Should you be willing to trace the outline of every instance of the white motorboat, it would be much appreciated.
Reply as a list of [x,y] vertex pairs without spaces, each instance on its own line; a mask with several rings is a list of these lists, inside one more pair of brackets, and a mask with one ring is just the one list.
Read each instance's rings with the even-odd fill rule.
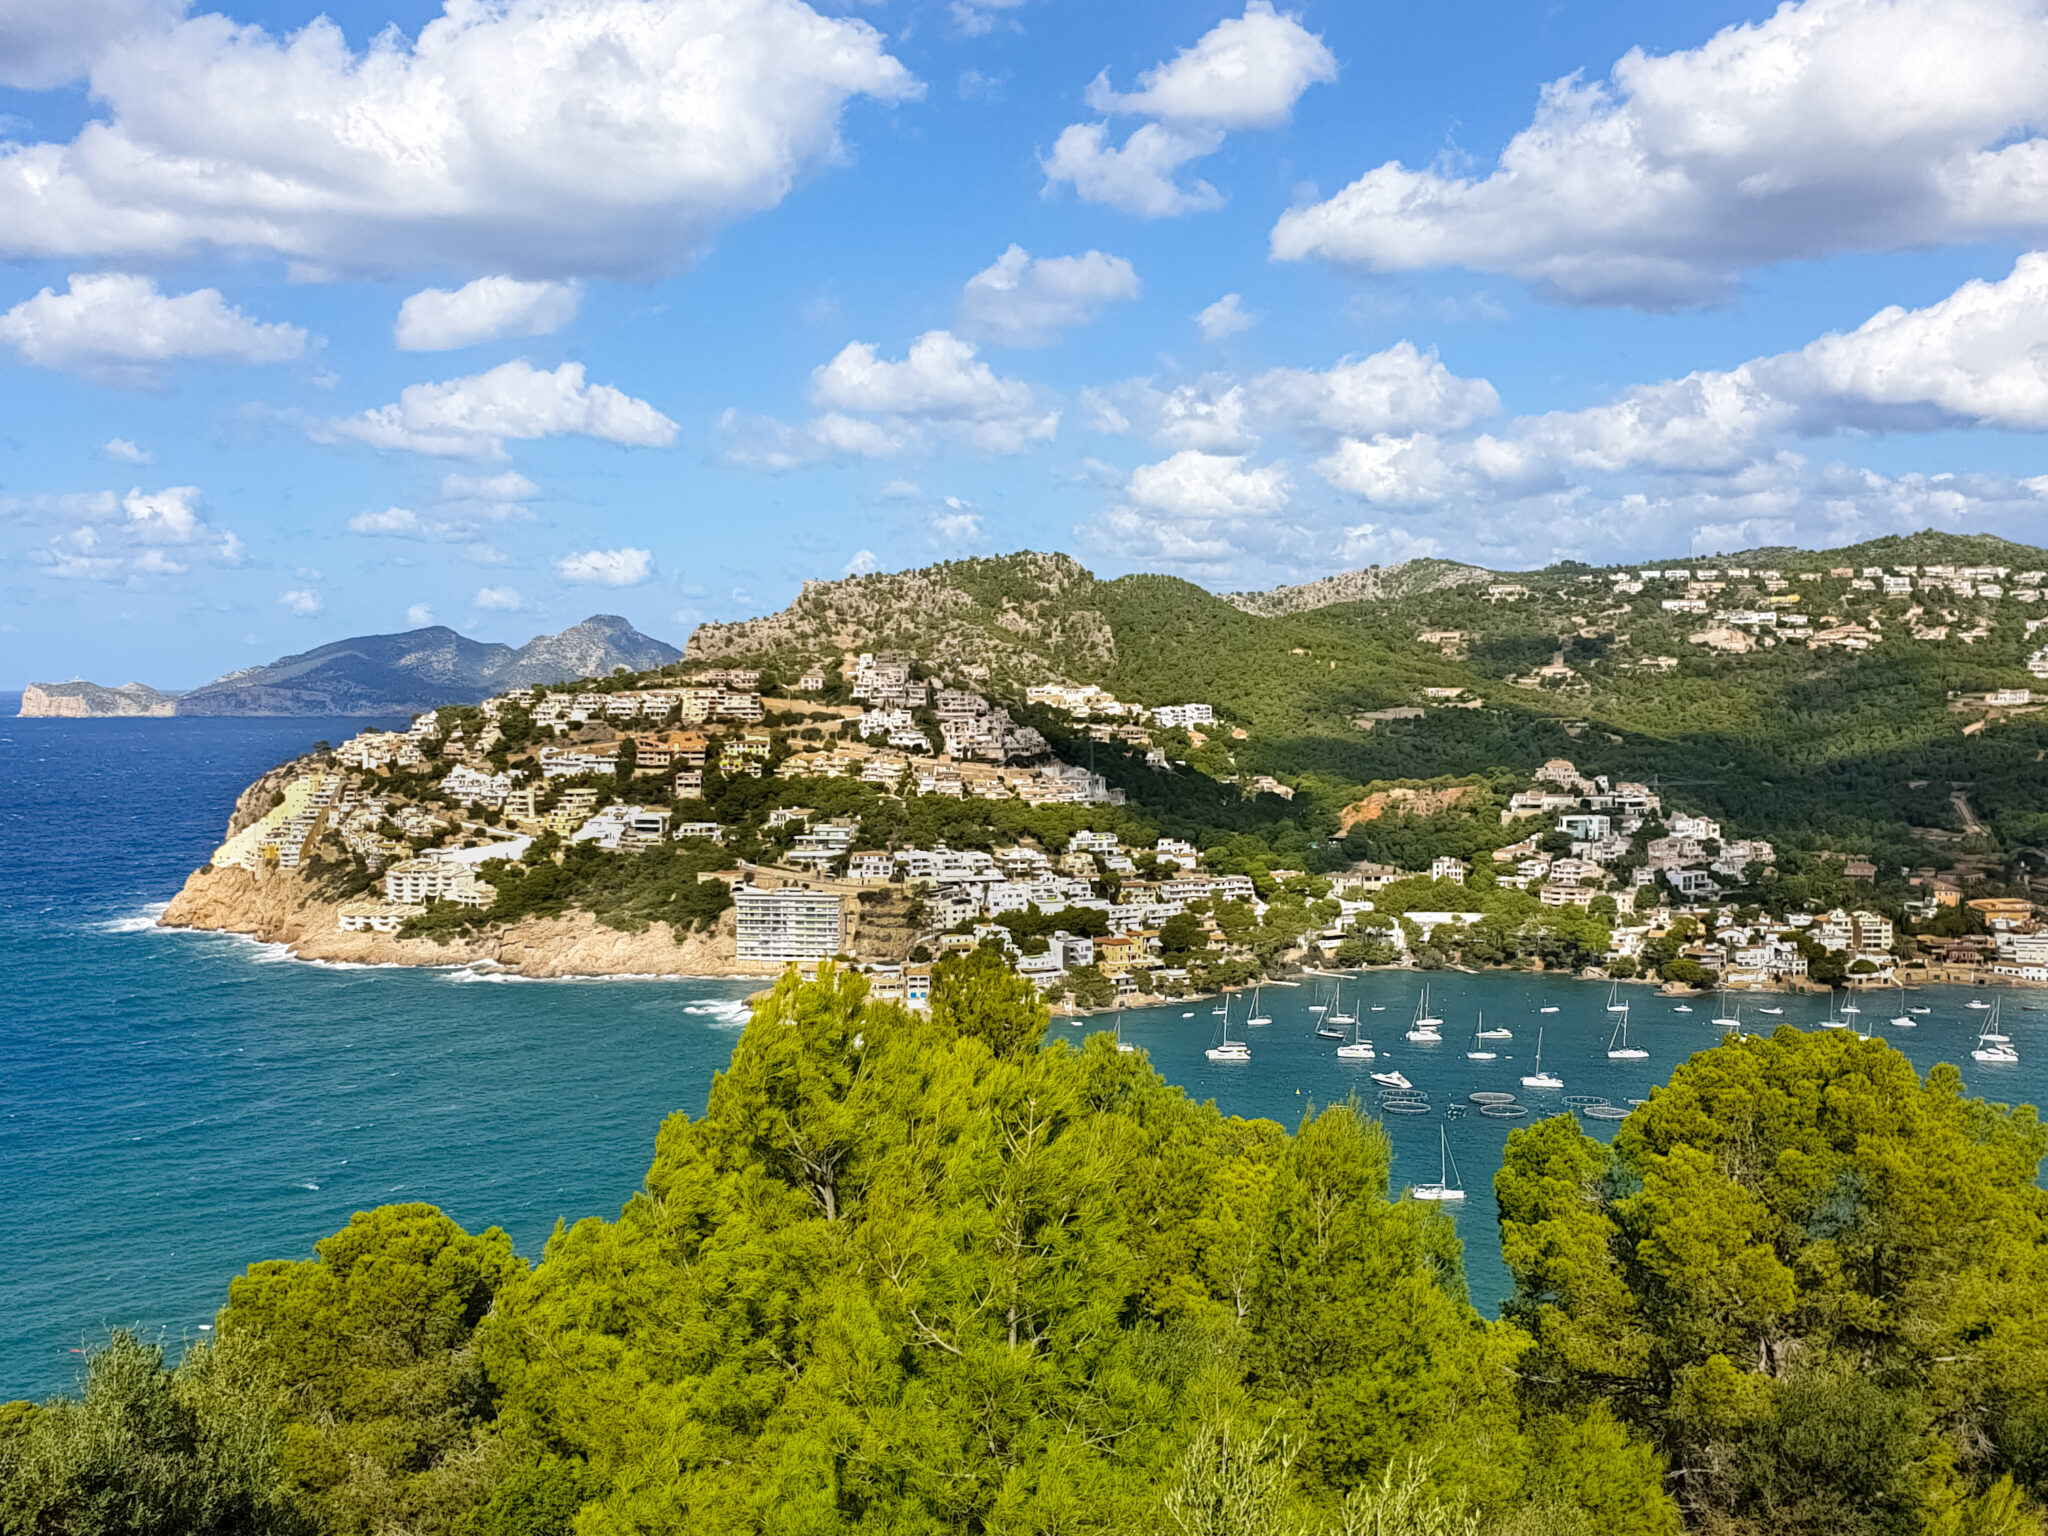
[[1509,1040],[1513,1038],[1511,1030],[1505,1028],[1498,1027],[1491,1029],[1482,1028],[1479,1032],[1479,1038],[1489,1040]]
[[1554,1014],[1560,1011],[1558,1005],[1546,1005],[1538,1009],[1540,1014]]
[[1483,1026],[1483,1011],[1479,1017],[1479,1027],[1475,1032],[1473,1047],[1466,1053],[1469,1060],[1488,1061],[1496,1059],[1496,1053],[1484,1044],[1487,1034]]
[[1442,1202],[1463,1201],[1466,1195],[1454,1161],[1449,1157],[1447,1135],[1440,1126],[1440,1178],[1435,1184],[1415,1185],[1410,1193],[1418,1200]]
[[1973,999],[1964,1006],[1971,1010],[1983,1010],[1992,1006],[1979,1000]]
[[1929,1015],[1932,1011],[1931,1006],[1909,1006],[1908,1013],[1912,1015],[1921,1016]]
[[1689,1014],[1693,1011],[1689,1005],[1680,1004],[1674,1007],[1673,1012],[1683,1014]]
[[1371,1080],[1385,1087],[1405,1090],[1412,1087],[1410,1081],[1398,1071],[1388,1071],[1369,1074]]
[[1386,1011],[1386,1005],[1371,1005],[1370,1011],[1377,1012]]
[[1646,1049],[1629,1045],[1627,1035],[1628,1012],[1625,1004],[1610,1039],[1610,1044],[1607,1055],[1610,1060],[1646,1060],[1649,1054]]
[[1524,1087],[1538,1089],[1560,1089],[1564,1087],[1563,1079],[1543,1070],[1541,1061],[1542,1039],[1542,1031],[1539,1027],[1539,1032],[1534,1073],[1521,1077],[1521,1082]]
[[1418,1001],[1416,1017],[1406,1036],[1409,1041],[1417,1043],[1441,1043],[1440,1027],[1443,1020],[1428,1014],[1428,991],[1425,986]]
[[1774,1017],[1783,1015],[1784,1011],[1783,1007],[1759,1008],[1758,1013],[1765,1015]]

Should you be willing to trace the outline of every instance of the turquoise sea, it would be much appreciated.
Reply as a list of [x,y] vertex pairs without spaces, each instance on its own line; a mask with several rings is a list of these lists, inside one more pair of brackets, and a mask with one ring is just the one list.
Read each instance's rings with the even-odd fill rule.
[[[0,1266],[0,1400],[71,1387],[84,1344],[114,1325],[138,1326],[173,1343],[201,1336],[234,1273],[257,1259],[300,1256],[359,1209],[394,1200],[431,1200],[472,1229],[498,1223],[534,1258],[557,1221],[613,1213],[641,1179],[664,1115],[698,1111],[743,1022],[742,981],[529,982],[481,979],[468,972],[304,965],[243,939],[162,932],[152,916],[215,845],[237,792],[266,767],[363,722],[308,720],[21,721],[0,693],[0,1210],[10,1240]],[[1563,1108],[1559,1097],[1520,1090],[1542,1025],[1545,1062],[1577,1093],[1626,1105],[1715,1038],[1709,1000],[1684,1015],[1643,988],[1625,989],[1648,1062],[1608,1062],[1606,988],[1545,977],[1375,974],[1346,983],[1382,1060],[1341,1064],[1311,1030],[1322,985],[1267,988],[1249,1065],[1212,1065],[1203,1054],[1218,1023],[1208,1002],[1123,1015],[1123,1031],[1170,1079],[1231,1112],[1295,1122],[1307,1106],[1355,1093],[1378,1111],[1369,1071],[1397,1067],[1430,1096],[1427,1114],[1387,1114],[1401,1183],[1435,1179],[1442,1128],[1470,1194],[1453,1213],[1466,1243],[1474,1299],[1491,1311],[1505,1291],[1489,1184],[1513,1120],[1483,1118],[1466,1100],[1472,1091],[1509,1090],[1538,1114]],[[1937,988],[1913,999],[1934,1009],[1912,1032],[1886,1030],[1890,1001],[1872,999],[1863,1018],[1920,1064],[1959,1059],[1973,1088],[1995,1099],[2037,1102],[2048,1085],[2048,1014],[2020,1010],[2048,993],[2005,994],[2021,1065],[1977,1068],[1967,1057],[1978,1019],[1965,992]],[[1743,1004],[1749,1026],[1818,1024],[1824,1002],[1762,997]],[[1443,1045],[1414,1047],[1403,1039],[1423,979],[1446,1026]],[[1478,1011],[1515,1034],[1490,1064],[1465,1059]],[[1056,1039],[1110,1026],[1101,1018],[1053,1026]]]

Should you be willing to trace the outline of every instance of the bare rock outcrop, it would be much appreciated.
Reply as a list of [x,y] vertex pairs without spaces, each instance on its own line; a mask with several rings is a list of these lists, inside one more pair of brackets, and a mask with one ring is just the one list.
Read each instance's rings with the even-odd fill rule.
[[586,912],[555,918],[535,917],[473,935],[456,935],[447,942],[367,932],[343,932],[337,927],[338,903],[322,899],[314,885],[294,873],[270,870],[255,873],[234,867],[196,870],[159,920],[163,927],[244,934],[261,942],[283,944],[300,960],[446,967],[488,961],[531,978],[586,976],[774,976],[780,967],[740,963],[736,957],[733,913],[725,912],[711,932],[678,934],[659,922],[636,934],[607,928]]

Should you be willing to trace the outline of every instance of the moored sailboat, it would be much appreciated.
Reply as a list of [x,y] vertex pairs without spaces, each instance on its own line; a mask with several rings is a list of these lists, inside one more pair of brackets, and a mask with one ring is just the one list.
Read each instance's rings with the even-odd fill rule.
[[1441,1043],[1440,1027],[1443,1020],[1428,1013],[1428,988],[1424,987],[1419,997],[1415,1019],[1407,1033],[1407,1040],[1418,1043]]
[[1466,1052],[1468,1059],[1487,1061],[1496,1059],[1496,1053],[1485,1045],[1488,1035],[1483,1026],[1483,1011],[1479,1016],[1478,1027],[1475,1031],[1473,1047]]
[[1415,1185],[1411,1192],[1414,1198],[1425,1201],[1448,1202],[1463,1201],[1466,1195],[1454,1161],[1448,1153],[1447,1133],[1440,1126],[1440,1178],[1433,1184]]
[[1230,1022],[1226,1005],[1222,1028],[1222,1036],[1217,1046],[1209,1048],[1205,1053],[1209,1061],[1223,1063],[1250,1062],[1251,1054],[1248,1044],[1241,1041],[1232,1041],[1229,1035]]
[[1627,1036],[1628,1011],[1624,1005],[1611,1038],[1607,1055],[1610,1060],[1646,1060],[1649,1054],[1646,1049],[1629,1045]]
[[1995,1002],[1990,1008],[1990,1014],[1980,1035],[1978,1047],[1971,1053],[1978,1062],[1994,1064],[2016,1064],[2020,1058],[2009,1036],[2000,1032],[1999,1009]]
[[1539,1027],[1535,1066],[1534,1074],[1522,1076],[1521,1081],[1523,1087],[1545,1089],[1560,1089],[1564,1087],[1564,1081],[1552,1073],[1546,1072],[1542,1066],[1542,1031]]

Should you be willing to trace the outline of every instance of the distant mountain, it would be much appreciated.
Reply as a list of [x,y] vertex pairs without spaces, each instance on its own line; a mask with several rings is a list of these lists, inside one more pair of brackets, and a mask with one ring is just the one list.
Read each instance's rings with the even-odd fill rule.
[[22,715],[115,716],[127,715],[314,716],[399,712],[477,701],[505,688],[609,674],[616,666],[638,671],[680,661],[680,650],[645,635],[617,615],[596,615],[559,634],[539,636],[521,647],[473,641],[444,626],[339,641],[259,667],[240,669],[185,694],[167,694],[132,683],[116,690],[85,682],[31,685],[23,694]]

